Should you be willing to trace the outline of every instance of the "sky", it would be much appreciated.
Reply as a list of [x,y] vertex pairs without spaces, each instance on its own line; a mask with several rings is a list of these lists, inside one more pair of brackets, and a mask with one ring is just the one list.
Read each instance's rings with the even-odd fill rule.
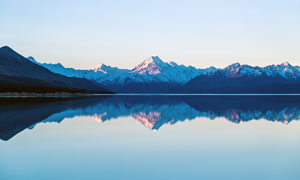
[[236,62],[244,64],[263,66],[271,64],[279,64],[286,61],[293,65],[300,65],[300,0],[293,0],[227,0],[194,1],[188,0],[181,1],[171,0],[154,0],[150,1],[136,0],[119,1],[115,0],[43,0],[0,0],[0,46],[7,45],[26,57],[31,56],[41,62],[54,63],[61,62],[64,66],[85,69],[91,68],[101,63],[122,68],[132,68],[148,57],[156,55],[165,61],[174,61],[180,64],[191,65],[200,68],[212,66],[223,67]]

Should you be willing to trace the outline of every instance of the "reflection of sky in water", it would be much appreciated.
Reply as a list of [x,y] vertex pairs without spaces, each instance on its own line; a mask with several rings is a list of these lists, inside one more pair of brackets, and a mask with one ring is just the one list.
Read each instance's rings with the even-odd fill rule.
[[300,164],[299,152],[300,148],[300,122],[294,121],[287,125],[279,122],[271,122],[263,120],[234,124],[222,118],[211,120],[204,118],[198,118],[192,121],[184,121],[171,126],[163,126],[156,132],[151,131],[130,117],[115,119],[101,124],[91,118],[84,117],[69,118],[59,124],[55,123],[38,124],[34,129],[24,131],[8,141],[0,141],[1,152],[0,175],[3,179],[70,179],[91,179],[95,178],[112,179],[165,179],[169,178],[180,179],[197,179],[201,178],[230,179],[299,179],[300,175],[298,168]]
[[299,97],[270,98],[265,97],[131,97],[111,97],[107,98],[80,99],[60,101],[48,101],[0,102],[0,158],[0,179],[102,179],[227,179],[300,179],[300,173],[297,169],[300,165],[300,123],[299,119],[300,111]]

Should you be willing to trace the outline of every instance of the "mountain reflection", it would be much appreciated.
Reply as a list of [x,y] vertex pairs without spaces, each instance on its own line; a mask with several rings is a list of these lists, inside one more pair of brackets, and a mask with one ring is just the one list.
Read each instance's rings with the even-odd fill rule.
[[232,122],[239,123],[242,121],[249,121],[255,119],[265,119],[271,121],[278,121],[284,123],[289,123],[290,121],[300,119],[300,96],[99,96],[95,97],[83,98],[51,98],[9,99],[1,99],[0,104],[0,138],[3,140],[8,140],[18,133],[27,128],[33,128],[37,123],[54,122],[60,122],[67,118],[71,118],[77,116],[88,116],[93,118],[100,122],[104,122],[113,119],[130,116],[148,128],[153,130],[157,130],[165,124],[174,124],[179,121],[192,120],[198,117],[205,117],[210,119],[214,119],[218,117],[223,117]]

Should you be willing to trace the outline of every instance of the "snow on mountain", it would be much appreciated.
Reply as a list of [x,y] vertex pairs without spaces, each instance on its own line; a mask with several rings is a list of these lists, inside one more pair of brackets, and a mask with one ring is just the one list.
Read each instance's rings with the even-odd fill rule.
[[36,63],[46,68],[55,73],[61,74],[70,77],[86,78],[103,84],[112,83],[116,81],[121,82],[123,82],[127,76],[129,72],[129,70],[116,68],[117,67],[106,66],[108,65],[101,64],[91,69],[85,70],[76,69],[72,68],[67,68],[60,64],[60,63],[56,64],[38,63],[33,57],[29,57],[28,59],[35,63]]
[[158,81],[175,83],[179,84],[183,84],[187,82],[193,78],[201,74],[204,74],[208,72],[214,71],[217,69],[216,68],[198,69],[194,67],[190,66],[178,65],[177,63],[173,62],[172,61],[167,63],[167,62],[162,61],[158,56],[153,56],[151,57],[146,59],[141,63],[134,68],[130,73],[133,74],[139,74],[144,76],[142,77],[146,77],[148,81]]
[[[281,64],[276,66],[275,69],[276,72],[286,79],[297,79],[295,78],[300,77],[300,70],[298,66],[293,66],[288,63],[289,62],[285,62]],[[274,74],[274,71],[273,72]]]
[[103,74],[107,74],[107,71],[103,70],[107,68],[107,66],[102,63],[98,65],[93,69],[95,73],[96,72],[100,72],[98,71],[105,73]]
[[[37,62],[33,57],[28,57],[29,60],[46,68],[55,73],[61,74],[70,77],[85,78],[99,83],[103,85],[107,88],[113,89],[117,91],[123,89],[119,92],[136,91],[136,89],[142,87],[138,84],[143,83],[151,85],[151,83],[156,84],[164,83],[159,88],[166,86],[166,83],[172,85],[183,85],[197,77],[201,77],[201,75],[207,75],[209,76],[214,74],[214,72],[218,72],[224,75],[228,78],[234,78],[243,76],[254,77],[272,77],[284,80],[300,79],[300,67],[291,65],[287,62],[277,65],[271,65],[263,67],[244,65],[237,63],[232,64],[223,69],[219,69],[212,67],[204,69],[200,69],[190,66],[179,65],[173,61],[167,62],[162,61],[158,56],[151,56],[143,61],[132,69],[120,69],[116,67],[108,66],[104,64],[100,64],[93,68],[85,70],[80,70],[71,68],[67,68],[60,64],[49,64]],[[142,86],[147,89],[151,87]],[[145,90],[138,90],[142,92]]]
[[216,70],[216,68],[212,67],[205,69],[198,69],[194,67],[190,66],[179,65],[174,62],[170,62],[168,63],[163,61],[157,56],[153,56],[146,59],[141,63],[136,66],[131,70],[125,69],[121,69],[101,64],[91,69],[85,70],[79,70],[71,68],[67,68],[60,64],[61,63],[55,64],[39,63],[32,57],[28,57],[29,60],[46,68],[55,73],[61,74],[70,77],[74,77],[85,78],[104,84],[123,84],[126,80],[132,82],[144,83],[155,82],[167,82],[179,84],[183,84],[195,77],[201,74],[212,72]]
[[240,65],[239,63],[235,63],[228,66],[222,70],[227,76],[228,77],[236,77],[245,75],[248,76],[258,76],[263,75],[275,77],[277,76],[286,79],[293,79],[300,78],[300,67],[298,66],[293,66],[288,63],[289,62],[285,62],[278,65],[271,65],[264,67],[253,66],[245,65]]
[[150,75],[160,74],[162,70],[162,69],[165,65],[165,63],[157,56],[153,56],[146,59],[141,63],[135,67],[132,71],[132,73],[143,74],[152,74]]

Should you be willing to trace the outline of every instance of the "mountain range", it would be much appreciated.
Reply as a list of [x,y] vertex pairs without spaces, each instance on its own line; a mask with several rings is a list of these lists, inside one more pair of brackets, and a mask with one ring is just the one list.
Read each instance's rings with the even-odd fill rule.
[[291,65],[287,62],[277,65],[272,65],[264,67],[260,67],[256,66],[254,67],[247,65],[241,65],[238,63],[233,64],[223,69],[220,69],[212,73],[198,76],[192,79],[187,83],[174,91],[183,93],[300,93],[300,67]]
[[114,91],[114,92],[133,93],[155,93],[168,92],[169,89],[177,87],[186,83],[190,80],[202,74],[205,74],[211,72],[213,72],[217,69],[213,67],[205,69],[198,69],[194,67],[190,66],[179,65],[174,62],[165,62],[161,60],[158,56],[151,56],[136,66],[132,69],[120,69],[116,67],[113,67],[102,64],[99,65],[94,68],[86,70],[79,70],[72,68],[65,68],[61,63],[55,64],[39,63],[32,57],[28,57],[29,60],[48,69],[53,72],[56,73],[71,77],[85,78],[98,83],[105,87]]
[[35,89],[54,89],[53,91],[62,88],[69,91],[110,92],[121,93],[300,93],[300,67],[291,65],[287,62],[277,65],[271,65],[264,67],[253,66],[236,63],[230,65],[224,68],[211,67],[202,69],[191,66],[180,65],[172,61],[168,62],[164,62],[157,56],[152,56],[146,59],[131,69],[122,69],[101,64],[91,69],[81,70],[83,69],[65,68],[61,63],[55,64],[42,63],[31,57],[25,58],[8,47],[2,47],[0,50],[0,82],[3,88],[0,92],[11,90],[11,84],[19,90],[27,91],[34,88],[25,88],[28,86],[33,87],[39,87]]
[[190,66],[179,65],[174,62],[165,62],[155,55],[146,59],[132,69],[120,69],[116,67],[112,67],[102,64],[93,69],[85,70],[78,70],[71,68],[66,68],[60,64],[53,64],[39,63],[30,56],[28,59],[48,69],[53,72],[61,74],[70,77],[86,78],[101,84],[103,86],[116,92],[131,93],[300,93],[300,67],[291,65],[287,62],[277,65],[271,65],[263,67],[244,65],[237,63],[232,64],[223,69],[219,68],[211,67],[205,69],[201,69]]

